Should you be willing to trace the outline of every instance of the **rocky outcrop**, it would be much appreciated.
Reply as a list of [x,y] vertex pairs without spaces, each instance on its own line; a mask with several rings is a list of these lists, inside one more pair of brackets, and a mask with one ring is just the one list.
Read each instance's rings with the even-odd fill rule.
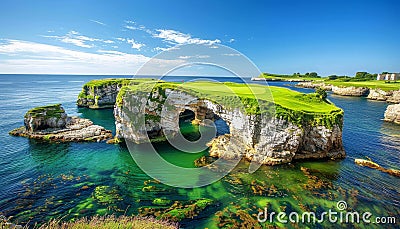
[[39,107],[29,110],[25,115],[24,122],[24,126],[13,130],[9,133],[12,135],[25,137],[42,140],[60,142],[69,142],[100,141],[112,138],[112,134],[111,131],[107,130],[103,127],[93,124],[91,120],[77,117],[68,117],[61,105],[60,104]]
[[400,124],[400,104],[392,104],[394,105],[389,105],[386,110],[384,116],[384,120],[389,122],[393,122],[399,124]]
[[344,87],[332,86],[332,92],[335,94],[345,96],[359,96],[357,97],[363,96],[367,96],[369,93],[369,88],[363,87]]
[[398,91],[393,91],[391,96],[387,98],[387,100],[386,101],[390,103],[400,103],[400,90],[396,90]]
[[[200,99],[188,92],[173,90],[167,88],[150,93],[125,93],[121,106],[115,106],[114,112],[116,123],[116,137],[140,143],[153,139],[165,139],[165,135],[174,136],[179,129],[179,113],[189,109],[195,113],[195,117],[201,124],[206,119],[222,118],[229,126],[230,134],[220,136],[209,142],[210,150],[210,155],[225,158],[243,157],[264,164],[270,165],[286,163],[296,159],[317,158],[343,158],[345,154],[342,143],[342,117],[338,123],[332,122],[332,126],[328,127],[321,125],[313,125],[304,121],[303,125],[297,125],[278,117],[264,117],[259,114],[247,114],[239,108],[228,108],[207,99]],[[141,112],[142,108],[146,112]]]
[[318,88],[322,88],[328,91],[331,91],[332,89],[332,85],[327,85],[324,83],[305,82],[303,82],[296,84],[297,87],[308,88],[313,88],[311,89]]
[[113,108],[115,104],[117,96],[120,90],[123,86],[136,84],[141,81],[135,79],[123,78],[110,78],[108,79],[102,79],[94,80],[90,81],[84,85],[80,94],[78,95],[77,104],[80,107],[87,107],[93,109],[109,108]]
[[33,132],[50,128],[64,128],[68,122],[68,117],[64,110],[61,106],[61,104],[56,104],[40,107],[34,108],[30,110],[25,114],[24,119],[24,124],[27,131]]
[[393,95],[393,91],[384,91],[380,89],[370,89],[370,91],[367,97],[367,99],[375,100],[380,101],[385,101]]

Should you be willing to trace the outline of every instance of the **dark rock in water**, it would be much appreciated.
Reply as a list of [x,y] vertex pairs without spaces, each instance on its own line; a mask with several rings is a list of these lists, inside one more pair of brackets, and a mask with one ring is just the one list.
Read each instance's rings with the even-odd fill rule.
[[60,104],[39,107],[29,110],[24,117],[24,122],[25,126],[12,130],[9,134],[16,136],[20,136],[25,137],[42,140],[60,142],[82,142],[87,141],[92,142],[106,140],[112,138],[112,134],[110,130],[106,130],[103,126],[94,125],[91,120],[77,117],[68,117],[61,105]]

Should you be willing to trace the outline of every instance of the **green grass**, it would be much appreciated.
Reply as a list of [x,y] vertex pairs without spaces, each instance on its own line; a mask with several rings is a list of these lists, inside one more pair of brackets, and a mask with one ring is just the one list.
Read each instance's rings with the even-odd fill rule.
[[95,91],[96,89],[100,89],[107,86],[116,85],[120,87],[125,86],[132,85],[136,85],[147,82],[155,81],[154,79],[138,78],[139,79],[133,78],[106,78],[104,79],[98,79],[92,80],[84,84],[82,90],[79,94],[78,96],[78,100],[80,99],[84,99],[93,100],[92,104],[90,105],[97,105],[97,100],[100,98],[97,96],[95,96]]
[[309,81],[320,80],[323,78],[299,76],[297,74],[296,76],[292,75],[283,75],[273,74],[263,73],[257,78],[263,78],[273,80],[281,80],[285,81],[296,80],[304,80]]
[[60,118],[62,113],[66,112],[62,109],[61,108],[61,104],[54,104],[50,105],[42,106],[30,109],[25,115],[26,118],[28,115],[32,117],[38,117],[42,116],[45,118],[49,118],[53,117]]
[[[189,82],[184,84],[167,82],[153,82],[123,87],[117,97],[117,105],[122,107],[124,95],[128,92],[143,93],[146,97],[150,91],[158,90],[159,92],[169,88],[182,91],[195,96],[201,99],[206,99],[222,105],[227,109],[241,108],[248,114],[272,114],[292,122],[300,126],[307,122],[313,124],[321,124],[330,127],[334,124],[339,123],[343,115],[343,111],[333,104],[318,97],[317,94],[304,94],[280,87],[271,87],[255,84],[243,84],[227,82],[223,83],[219,83],[206,81],[199,81],[195,82]],[[259,106],[259,103],[264,105]]]
[[96,87],[102,87],[112,85],[126,85],[135,84],[143,82],[146,82],[155,79],[149,79],[141,78],[137,79],[133,78],[108,78],[104,79],[98,79],[92,80],[86,83],[84,86],[91,88]]
[[[40,226],[35,226],[35,228],[44,229],[130,229],[134,228],[147,229],[174,229],[178,228],[177,224],[173,223],[163,220],[157,220],[153,218],[138,217],[132,216],[124,216],[116,217],[112,215],[106,216],[94,216],[90,218],[84,218],[78,219],[74,221],[66,221],[64,222],[60,220],[54,219]],[[6,224],[7,222],[0,221],[0,228],[14,228]],[[31,228],[26,226],[22,226],[22,228]]]

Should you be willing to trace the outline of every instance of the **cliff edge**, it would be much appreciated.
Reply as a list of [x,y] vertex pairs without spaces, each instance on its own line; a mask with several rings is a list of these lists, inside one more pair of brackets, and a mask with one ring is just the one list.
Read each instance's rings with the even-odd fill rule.
[[[209,142],[211,156],[228,158],[241,157],[254,160],[260,163],[270,165],[287,163],[297,159],[322,158],[341,158],[345,156],[342,141],[343,111],[324,99],[319,98],[317,94],[304,94],[283,88],[258,85],[249,85],[233,83],[197,82],[181,84],[166,82],[151,82],[122,87],[117,97],[114,111],[116,126],[116,138],[140,143],[148,141],[163,141],[170,133],[172,137],[179,128],[179,114],[188,109],[194,113],[196,123],[202,124],[206,119],[210,120],[223,119],[229,127],[230,134],[218,136]],[[250,92],[256,92],[258,101],[254,98]],[[233,96],[238,96],[239,104],[233,100]],[[264,103],[264,109],[260,109],[258,102]],[[139,125],[143,121],[145,125]],[[227,92],[224,88],[228,88]]]

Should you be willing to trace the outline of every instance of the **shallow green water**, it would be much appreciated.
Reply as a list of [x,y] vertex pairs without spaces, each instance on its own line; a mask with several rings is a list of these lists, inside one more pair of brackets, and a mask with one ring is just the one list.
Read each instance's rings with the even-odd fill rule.
[[[247,174],[248,162],[243,162],[232,172],[221,180],[206,187],[191,189],[179,189],[159,184],[151,179],[138,168],[124,145],[111,145],[103,143],[82,143],[50,144],[27,139],[9,136],[8,131],[21,125],[24,112],[31,107],[49,103],[62,102],[69,114],[88,118],[108,129],[115,130],[112,110],[99,110],[77,109],[74,102],[82,84],[91,78],[87,76],[76,76],[71,81],[71,76],[27,76],[20,78],[1,76],[0,93],[0,109],[2,116],[0,123],[1,144],[0,161],[0,213],[9,216],[14,216],[13,221],[23,223],[42,222],[55,217],[64,217],[65,220],[97,214],[137,214],[146,207],[167,208],[153,204],[153,199],[162,198],[180,202],[185,205],[191,201],[206,197],[215,201],[192,219],[184,219],[180,225],[185,228],[216,228],[223,225],[227,226],[245,222],[251,223],[257,220],[256,214],[266,206],[271,211],[299,212],[314,211],[319,214],[330,209],[335,210],[337,201],[342,200],[347,201],[348,209],[362,212],[369,211],[375,216],[396,216],[399,222],[400,208],[400,184],[399,179],[372,169],[360,167],[353,163],[354,158],[362,158],[368,156],[385,167],[399,169],[400,133],[398,126],[382,122],[381,118],[387,104],[368,101],[362,98],[354,98],[330,96],[330,99],[345,110],[345,121],[343,137],[347,158],[343,160],[333,161],[304,161],[286,165],[270,167],[264,166],[253,174]],[[155,146],[163,157],[169,161],[184,167],[194,167],[193,161],[207,153],[187,154],[176,150],[168,145],[159,143]],[[375,225],[330,224],[326,222],[321,224],[301,224],[300,227],[308,226],[313,228],[332,227],[379,227]],[[196,133],[196,128],[185,122],[181,128],[187,133]],[[274,222],[276,226],[293,227],[297,225]],[[399,227],[398,221],[395,225],[379,225],[388,228]],[[150,186],[156,187],[150,189],[142,188]]]

